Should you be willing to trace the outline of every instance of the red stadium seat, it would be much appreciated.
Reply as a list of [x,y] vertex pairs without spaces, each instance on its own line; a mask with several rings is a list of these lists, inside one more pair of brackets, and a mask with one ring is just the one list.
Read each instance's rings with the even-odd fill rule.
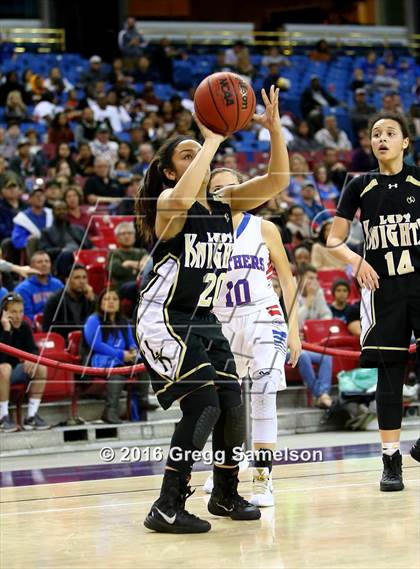
[[36,314],[34,318],[33,324],[35,332],[41,333],[42,331],[43,315],[41,312],[40,314]]
[[109,283],[108,276],[107,272],[103,265],[93,264],[93,265],[87,265],[88,281],[92,287],[95,293],[95,294],[99,294]]
[[[47,367],[48,372],[46,385],[42,400],[43,402],[54,401],[71,398],[73,397],[74,389],[74,375],[72,372],[65,370],[51,367]],[[62,362],[73,363],[73,360],[69,354],[61,350],[50,350],[47,355],[50,358]]]
[[34,335],[35,342],[39,349],[42,355],[46,352],[55,351],[60,351],[64,352],[65,348],[65,341],[63,337],[59,334],[54,332],[36,332]]
[[68,338],[68,349],[67,347],[68,352],[72,357],[74,362],[80,362],[79,348],[82,336],[82,331],[78,330],[69,333]]
[[75,258],[75,262],[86,266],[91,265],[105,265],[107,260],[108,254],[108,249],[98,249],[80,250],[74,253]]

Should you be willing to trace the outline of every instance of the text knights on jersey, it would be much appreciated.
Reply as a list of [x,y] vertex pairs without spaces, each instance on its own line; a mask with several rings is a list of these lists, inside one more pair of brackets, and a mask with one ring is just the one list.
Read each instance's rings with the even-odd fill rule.
[[227,269],[228,269],[233,246],[233,238],[232,234],[226,233],[217,233],[207,232],[208,242],[197,241],[197,234],[188,233],[184,235],[185,241],[185,248],[184,267],[189,268]]
[[379,225],[369,227],[370,220],[364,220],[363,225],[366,238],[366,250],[375,250],[380,248],[399,247],[408,247],[420,245],[420,218],[411,223],[411,215],[407,212],[406,214],[380,215]]

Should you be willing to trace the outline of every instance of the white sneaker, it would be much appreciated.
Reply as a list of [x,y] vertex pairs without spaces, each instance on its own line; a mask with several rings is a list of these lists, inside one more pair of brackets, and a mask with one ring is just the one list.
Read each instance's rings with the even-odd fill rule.
[[[203,486],[203,491],[207,494],[211,494],[213,489],[213,473],[211,473],[205,482]],[[243,472],[247,470],[249,466],[249,462],[245,457],[239,464],[239,472]]]
[[272,480],[272,476],[267,467],[262,469],[258,469],[254,471],[252,493],[250,500],[250,503],[258,507],[269,507],[274,506],[273,485]]

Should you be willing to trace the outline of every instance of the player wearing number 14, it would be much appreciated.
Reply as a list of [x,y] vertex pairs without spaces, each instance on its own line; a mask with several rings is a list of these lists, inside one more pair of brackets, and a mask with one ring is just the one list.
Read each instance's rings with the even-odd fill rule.
[[[361,342],[362,349],[361,366],[378,368],[378,380],[376,394],[377,412],[383,451],[384,470],[380,486],[381,491],[396,491],[404,489],[399,448],[400,431],[402,418],[402,391],[410,341],[413,333],[417,343],[417,352],[420,345],[420,168],[404,164],[403,157],[409,145],[409,134],[405,119],[399,114],[384,112],[372,118],[370,128],[372,150],[379,163],[379,170],[361,175],[351,181],[342,194],[327,244],[333,254],[343,261],[352,265],[354,273],[362,287],[361,320],[362,327]],[[354,253],[344,244],[348,231],[348,226],[359,207],[361,221],[364,231],[364,260]]]

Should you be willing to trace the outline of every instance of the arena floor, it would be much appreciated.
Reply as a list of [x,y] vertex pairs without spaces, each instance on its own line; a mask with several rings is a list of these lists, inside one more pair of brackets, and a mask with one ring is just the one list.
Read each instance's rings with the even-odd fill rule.
[[[300,446],[322,450],[324,461],[281,464],[274,467],[276,507],[263,509],[261,520],[254,522],[237,522],[212,517],[206,510],[207,498],[201,486],[207,475],[202,464],[191,480],[197,492],[188,500],[188,510],[211,521],[212,529],[209,534],[172,536],[152,533],[144,528],[143,520],[159,489],[161,476],[153,472],[163,467],[146,462],[131,464],[101,464],[90,457],[65,456],[65,467],[58,457],[31,457],[2,460],[0,528],[1,566],[10,569],[25,567],[46,569],[59,568],[164,568],[168,567],[201,568],[233,567],[294,568],[412,568],[419,567],[420,467],[407,453],[411,443],[417,436],[418,426],[404,431],[403,454],[406,491],[389,494],[379,493],[378,486],[381,467],[375,433],[325,433],[290,437],[289,448],[300,438]],[[250,493],[249,471],[241,474],[241,490],[246,495]],[[30,469],[21,470],[21,463],[26,463]]]

